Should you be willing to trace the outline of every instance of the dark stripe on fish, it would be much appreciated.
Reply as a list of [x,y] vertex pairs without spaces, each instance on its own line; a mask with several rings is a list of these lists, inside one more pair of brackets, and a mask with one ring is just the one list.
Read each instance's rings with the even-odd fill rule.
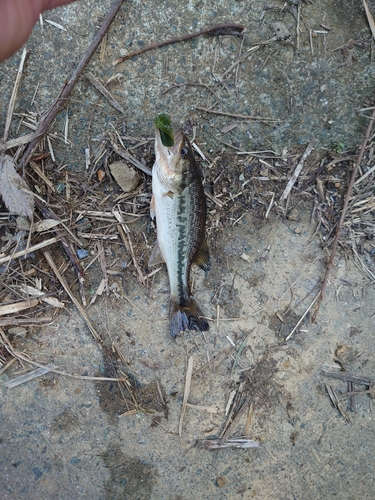
[[187,258],[186,245],[186,221],[186,201],[184,196],[178,196],[177,218],[178,218],[177,230],[179,235],[178,244],[178,258],[177,262],[178,280],[178,296],[179,304],[183,306],[185,305],[186,287],[184,274],[183,270],[186,258]]

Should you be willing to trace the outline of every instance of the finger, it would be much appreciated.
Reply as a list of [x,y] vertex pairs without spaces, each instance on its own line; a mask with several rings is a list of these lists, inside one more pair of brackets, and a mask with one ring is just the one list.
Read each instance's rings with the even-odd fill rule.
[[38,18],[40,13],[45,10],[66,4],[71,3],[72,0],[0,0],[0,62],[10,56],[23,45],[30,35],[34,25]]
[[76,0],[43,0],[41,1],[42,5],[41,11],[49,10],[57,7],[71,3]]

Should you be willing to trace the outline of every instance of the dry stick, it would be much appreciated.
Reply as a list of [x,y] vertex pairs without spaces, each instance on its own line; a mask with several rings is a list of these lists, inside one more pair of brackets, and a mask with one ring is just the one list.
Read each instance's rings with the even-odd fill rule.
[[0,328],[3,327],[13,325],[11,326],[25,324],[31,326],[39,324],[39,325],[45,323],[52,323],[53,319],[52,316],[45,316],[41,318],[14,318],[4,319],[0,320]]
[[193,368],[193,363],[194,359],[192,355],[188,361],[188,365],[186,375],[185,387],[182,406],[181,414],[179,424],[179,436],[181,439],[182,433],[182,428],[184,416],[186,409],[187,404],[187,400],[189,396],[192,376]]
[[304,153],[303,154],[301,159],[296,168],[285,189],[280,198],[280,202],[281,201],[285,200],[288,196],[291,190],[302,170],[304,163],[306,159],[314,148],[315,140],[316,139],[312,139],[309,143]]
[[369,386],[372,382],[375,382],[374,380],[364,377],[360,377],[354,376],[345,372],[328,372],[324,370],[321,370],[322,375],[326,376],[327,377],[345,381],[349,381],[354,383],[357,384],[365,385]]
[[100,336],[95,329],[90,320],[86,312],[71,291],[65,279],[61,274],[55,264],[49,251],[45,251],[44,254],[45,258],[63,287],[78,310],[80,314],[86,323],[96,341],[101,342]]
[[295,326],[285,339],[285,341],[288,341],[294,333],[305,317],[312,307],[318,298],[319,296],[318,294],[313,300],[309,306],[299,320]]
[[115,60],[113,64],[116,65],[125,61],[131,58],[139,55],[147,51],[162,47],[168,45],[184,41],[203,35],[228,35],[239,36],[245,28],[243,25],[241,25],[230,23],[226,23],[208,27],[196,32],[176,37],[160,42],[156,42],[152,44],[146,46],[136,51],[132,52],[125,56],[119,58]]
[[363,2],[367,18],[372,34],[374,39],[375,39],[375,25],[374,20],[372,16],[371,12],[369,8],[366,0],[363,0]]
[[83,376],[71,374],[57,369],[55,369],[53,365],[43,365],[34,361],[33,361],[26,356],[19,352],[14,350],[10,345],[4,342],[3,344],[7,351],[15,358],[23,361],[39,368],[46,370],[46,372],[50,372],[64,376],[80,380],[108,381],[122,381],[125,379],[121,378],[99,377]]
[[20,251],[14,253],[5,257],[0,258],[0,264],[7,262],[20,257],[26,256],[31,253],[50,245],[57,242],[58,238],[54,237],[32,246],[27,249]]
[[129,229],[125,223],[121,213],[117,210],[113,210],[113,214],[119,223],[117,227],[124,244],[127,250],[130,254],[135,268],[137,272],[139,277],[139,281],[144,285],[145,279],[142,273],[142,271],[139,265],[135,256],[134,250],[130,236],[130,232]]
[[0,316],[16,313],[26,309],[28,309],[35,306],[39,303],[39,299],[31,299],[29,300],[16,302],[11,304],[0,306]]
[[118,102],[106,88],[106,87],[101,84],[89,71],[85,76],[97,89],[98,91],[104,95],[112,106],[116,109],[123,114],[125,112],[123,108]]
[[133,156],[123,149],[118,146],[114,141],[111,141],[111,144],[114,151],[120,156],[148,175],[152,176],[152,169],[143,164]]
[[23,68],[27,53],[26,48],[24,48],[21,59],[16,79],[12,93],[8,108],[8,111],[5,124],[3,140],[6,142],[8,138],[9,131],[13,115],[16,98],[22,75]]
[[331,252],[322,284],[321,290],[319,294],[315,310],[312,316],[312,322],[315,322],[325,290],[336,252],[340,234],[347,212],[349,201],[359,167],[362,161],[366,147],[370,137],[374,119],[375,119],[375,110],[374,108],[367,129],[365,137],[362,143],[361,149],[354,167],[351,179],[347,190],[341,215],[337,228],[335,236],[333,240]]
[[11,139],[4,143],[1,147],[3,147],[5,151],[12,148],[29,143],[35,136],[35,135],[34,131],[32,133],[24,135],[14,139]]
[[[274,122],[279,122],[280,120],[269,118],[264,118],[256,116],[248,115],[243,115],[218,111],[207,109],[203,107],[196,106],[196,108],[195,109],[203,111],[207,113],[225,116],[229,117],[236,118],[243,120],[247,120],[258,121],[269,122],[273,123]],[[241,153],[244,154],[246,153]]]
[[43,136],[45,135],[52,122],[60,111],[64,108],[66,102],[82,73],[94,54],[122,5],[125,0],[117,0],[112,6],[94,39],[84,55],[70,79],[64,83],[59,95],[55,102],[43,118],[41,119],[35,132],[35,137],[30,143],[19,162],[19,167],[25,168],[27,164]]
[[[61,228],[55,226],[51,229],[56,235],[61,242],[67,255],[69,259],[72,264],[78,279],[80,289],[80,293],[83,305],[86,306],[85,292],[83,282],[84,284],[84,273],[82,268],[76,256],[72,250],[70,246],[69,242]],[[52,210],[48,208],[36,198],[35,204],[39,210],[43,215],[45,219],[49,219],[60,220],[60,219]]]

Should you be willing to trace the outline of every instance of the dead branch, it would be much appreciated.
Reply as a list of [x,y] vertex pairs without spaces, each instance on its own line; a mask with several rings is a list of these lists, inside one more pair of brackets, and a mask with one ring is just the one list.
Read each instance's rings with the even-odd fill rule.
[[208,27],[196,32],[176,37],[160,42],[155,42],[140,49],[136,51],[132,52],[125,56],[119,58],[115,60],[113,64],[116,65],[141,54],[147,51],[162,47],[168,45],[184,41],[203,35],[223,35],[240,36],[245,28],[243,25],[241,25],[230,23],[221,24]]
[[365,149],[369,140],[375,116],[375,109],[374,109],[371,116],[364,139],[362,143],[361,149],[354,167],[352,175],[345,197],[344,204],[341,215],[333,242],[330,256],[324,276],[320,293],[319,293],[315,310],[312,316],[312,322],[315,322],[325,290],[333,263],[334,258],[336,254],[338,244],[341,230],[347,213],[349,201],[358,171],[364,155]]
[[98,32],[77,67],[70,79],[66,80],[56,100],[45,116],[42,117],[35,132],[35,137],[29,144],[19,162],[19,166],[24,168],[27,164],[43,136],[46,134],[51,124],[57,115],[64,107],[66,102],[82,73],[94,54],[125,0],[117,0],[112,6]]

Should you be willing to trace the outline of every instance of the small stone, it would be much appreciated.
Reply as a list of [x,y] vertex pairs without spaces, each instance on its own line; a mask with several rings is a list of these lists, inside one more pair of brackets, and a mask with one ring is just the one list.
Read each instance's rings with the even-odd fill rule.
[[127,163],[120,161],[116,161],[109,166],[111,173],[118,184],[125,193],[131,192],[136,188],[140,181],[141,175],[136,171],[132,168],[127,165]]
[[89,254],[88,250],[82,249],[77,249],[76,253],[77,253],[78,258],[81,259],[86,258]]
[[273,22],[275,23],[271,24],[271,28],[275,35],[279,41],[283,41],[287,40],[291,38],[291,34],[287,27],[284,23],[280,22]]
[[66,188],[66,185],[63,183],[59,182],[59,183],[54,184],[54,187],[56,191],[60,194],[64,192]]
[[287,219],[291,221],[297,221],[298,219],[298,210],[295,208],[291,208],[287,213]]
[[21,337],[26,337],[27,332],[26,328],[22,327],[13,327],[8,329],[8,334]]
[[217,478],[216,481],[217,486],[221,488],[225,486],[227,482],[227,479],[223,476],[221,476]]
[[302,228],[301,227],[297,227],[297,229],[296,227],[294,231],[295,233],[296,234],[300,234],[302,232]]

